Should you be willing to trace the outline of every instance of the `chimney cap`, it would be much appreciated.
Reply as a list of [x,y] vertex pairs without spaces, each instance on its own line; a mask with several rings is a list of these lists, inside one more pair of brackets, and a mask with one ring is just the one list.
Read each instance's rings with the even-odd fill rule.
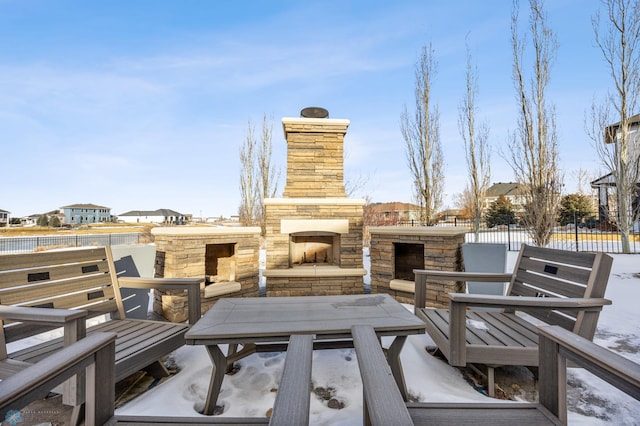
[[329,117],[329,113],[327,109],[320,107],[306,107],[300,111],[300,116],[304,118],[327,118]]

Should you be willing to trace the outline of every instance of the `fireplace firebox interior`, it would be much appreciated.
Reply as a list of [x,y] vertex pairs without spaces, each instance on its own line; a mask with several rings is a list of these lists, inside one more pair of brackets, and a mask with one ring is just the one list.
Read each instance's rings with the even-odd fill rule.
[[400,280],[415,281],[414,269],[424,269],[424,244],[402,243],[394,243],[394,278]]
[[223,243],[221,244],[207,244],[205,251],[205,274],[206,278],[205,283],[206,285],[214,283],[235,281],[236,277],[235,244],[231,243]]
[[291,235],[290,260],[292,268],[298,265],[337,265],[339,257],[339,240],[340,236],[336,234],[308,233],[297,233]]

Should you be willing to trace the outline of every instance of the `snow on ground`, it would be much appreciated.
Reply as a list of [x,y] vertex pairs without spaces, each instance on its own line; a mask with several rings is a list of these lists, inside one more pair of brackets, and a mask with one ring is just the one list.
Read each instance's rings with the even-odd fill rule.
[[[174,357],[181,370],[178,374],[118,409],[116,413],[125,414],[180,416],[197,416],[204,403],[212,367],[204,347],[185,346],[174,352]],[[605,307],[601,314],[595,342],[640,363],[640,321],[636,320],[640,299],[640,278],[636,275],[640,270],[639,255],[613,255],[614,262],[606,296],[613,301],[613,305]],[[326,400],[311,396],[311,425],[362,425],[362,386],[353,349],[314,351],[312,379],[315,387],[329,388],[334,399],[344,404],[342,409],[329,408]],[[427,334],[408,337],[401,356],[409,392],[422,401],[497,402],[473,389],[459,371],[427,353],[424,347],[433,344]],[[263,416],[273,404],[284,361],[284,353],[263,353],[251,355],[239,362],[241,369],[237,374],[225,377],[218,403],[225,406],[223,416]],[[569,423],[579,425],[640,425],[640,403],[580,369],[570,369],[569,380],[572,387],[569,393]],[[511,251],[507,268],[512,269],[517,253]]]

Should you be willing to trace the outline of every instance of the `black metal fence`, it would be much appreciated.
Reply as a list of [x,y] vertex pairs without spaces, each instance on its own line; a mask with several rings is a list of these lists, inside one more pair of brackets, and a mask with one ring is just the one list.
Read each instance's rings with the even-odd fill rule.
[[[563,225],[558,224],[554,229],[548,247],[576,251],[623,253],[620,235],[615,226],[610,223],[601,223],[592,219],[579,219],[587,216],[576,213],[573,222]],[[506,223],[489,228],[483,223],[478,234],[478,242],[507,244],[509,250],[516,251],[520,249],[521,243],[534,244],[527,229],[516,223]],[[447,221],[441,221],[435,226],[442,227],[450,226],[467,227],[469,231],[466,236],[466,242],[477,242],[473,229],[473,220],[452,219]],[[632,228],[629,238],[632,253],[640,253],[640,223],[636,223]],[[420,221],[399,221],[396,225],[405,226],[420,226]]]
[[115,234],[85,234],[63,235],[51,235],[20,237],[4,237],[0,238],[0,254],[23,253],[27,253],[46,249],[97,246],[101,246],[127,244],[138,244],[144,242],[141,233],[117,233]]

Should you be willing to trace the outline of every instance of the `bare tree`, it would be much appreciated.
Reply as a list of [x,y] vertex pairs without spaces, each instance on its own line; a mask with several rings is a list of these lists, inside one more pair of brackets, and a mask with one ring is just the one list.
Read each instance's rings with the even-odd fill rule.
[[239,210],[239,217],[240,223],[244,226],[249,226],[255,223],[254,219],[258,201],[258,193],[259,189],[258,180],[258,171],[256,166],[257,156],[257,142],[255,138],[255,131],[253,123],[249,119],[248,124],[247,133],[243,144],[240,149],[241,174],[240,175],[240,192],[241,200]]
[[467,59],[465,95],[458,109],[458,122],[460,134],[464,142],[465,152],[469,176],[469,181],[466,190],[470,203],[475,242],[479,242],[479,231],[484,211],[484,198],[490,183],[490,148],[488,144],[489,127],[484,123],[476,123],[476,98],[478,91],[478,77],[477,68],[472,65],[471,55],[467,45]]
[[638,98],[640,91],[640,2],[636,0],[607,0],[603,2],[606,9],[606,17],[602,20],[598,11],[592,20],[596,43],[609,69],[615,88],[607,97],[604,103],[598,106],[594,103],[591,110],[591,125],[587,127],[587,132],[593,141],[601,161],[611,174],[616,185],[616,203],[617,215],[609,215],[609,219],[615,223],[620,233],[623,253],[631,253],[629,235],[634,222],[638,220],[639,213],[637,208],[633,208],[633,199],[638,197],[639,164],[640,160],[640,141],[635,130],[635,135],[631,132],[633,126],[638,126],[637,117],[632,117],[638,105]]
[[267,118],[266,113],[263,117],[260,146],[259,144],[257,159],[257,173],[259,180],[257,194],[257,202],[255,216],[258,223],[260,224],[262,235],[265,235],[265,217],[264,198],[274,198],[276,195],[280,173],[280,169],[272,163],[272,138],[273,122]]
[[436,64],[434,58],[434,52],[430,43],[428,47],[424,46],[415,71],[415,111],[411,118],[405,106],[401,119],[401,130],[406,146],[406,152],[408,163],[414,182],[414,193],[417,203],[421,209],[421,221],[429,225],[434,225],[437,221],[437,214],[442,204],[442,199],[444,179],[444,167],[442,150],[439,132],[439,116],[437,106],[432,105],[431,92],[431,85],[435,72]]
[[474,218],[474,205],[475,205],[471,189],[466,185],[462,192],[454,194],[453,201],[455,208],[459,210],[458,216],[462,219],[469,220]]
[[545,247],[548,243],[556,223],[557,213],[561,198],[562,177],[558,165],[557,136],[554,106],[547,100],[546,92],[550,77],[551,64],[556,55],[557,45],[555,35],[547,25],[547,19],[541,0],[530,0],[529,29],[534,53],[532,76],[528,79],[523,70],[523,58],[525,50],[525,38],[520,38],[518,31],[518,2],[514,2],[512,21],[513,78],[518,100],[518,112],[517,129],[512,136],[512,142],[509,147],[510,154],[509,161],[517,181],[522,184],[526,205],[522,218],[534,243],[538,246]]

